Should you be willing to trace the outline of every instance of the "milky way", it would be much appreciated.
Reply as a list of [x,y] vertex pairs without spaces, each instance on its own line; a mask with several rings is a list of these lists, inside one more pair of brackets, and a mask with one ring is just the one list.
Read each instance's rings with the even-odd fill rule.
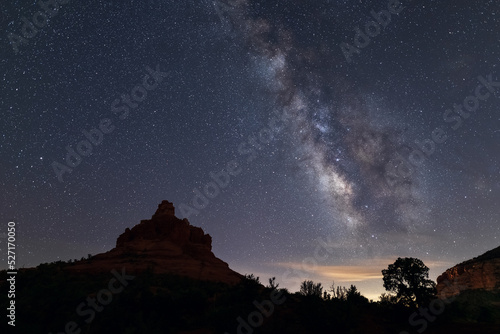
[[[179,215],[212,235],[214,253],[239,272],[260,274],[262,280],[274,276],[292,290],[298,286],[281,278],[291,270],[298,270],[297,280],[309,278],[328,284],[333,279],[345,286],[356,281],[362,292],[372,297],[381,292],[380,271],[398,256],[419,257],[430,267],[433,278],[448,267],[498,246],[500,183],[500,101],[500,51],[498,40],[500,5],[497,1],[470,2],[462,1],[308,1],[226,0],[208,1],[91,1],[84,4],[69,1],[43,26],[40,5],[22,0],[4,5],[1,18],[0,80],[2,206],[0,221],[16,220],[19,227],[19,257],[26,266],[62,259],[76,258],[112,249],[119,234],[151,215],[161,200],[173,201]],[[311,263],[319,244],[327,255],[304,270],[303,262]],[[158,82],[148,76],[156,70]]]
[[[288,141],[295,150],[293,154],[303,173],[309,176],[311,186],[318,190],[319,197],[329,206],[336,221],[354,229],[362,228],[369,224],[379,224],[384,221],[391,222],[389,228],[410,229],[416,223],[415,214],[421,204],[417,180],[411,178],[396,184],[388,184],[386,177],[386,166],[399,150],[404,148],[398,133],[398,128],[385,119],[383,126],[373,117],[374,109],[379,107],[376,102],[370,103],[370,97],[359,91],[353,82],[340,73],[333,72],[327,66],[345,65],[345,59],[340,57],[336,48],[316,49],[317,45],[301,45],[294,38],[303,28],[302,23],[307,22],[317,28],[328,25],[327,18],[322,17],[320,10],[309,8],[296,25],[260,18],[248,18],[246,14],[251,5],[242,1],[236,3],[228,15],[248,42],[249,49],[264,60],[268,69],[264,79],[271,82],[270,91],[279,102],[287,122]],[[372,203],[376,203],[378,211],[368,210]],[[375,215],[381,211],[385,213],[383,217]]]

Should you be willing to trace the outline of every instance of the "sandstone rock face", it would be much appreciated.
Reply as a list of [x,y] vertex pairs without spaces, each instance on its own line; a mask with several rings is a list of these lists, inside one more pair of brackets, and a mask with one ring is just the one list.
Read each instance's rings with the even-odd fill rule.
[[108,252],[94,256],[88,261],[79,262],[67,269],[77,271],[108,271],[114,268],[118,270],[124,266],[129,273],[144,271],[148,269],[156,273],[171,273],[196,279],[214,281],[232,284],[239,282],[243,276],[229,268],[228,264],[216,257],[212,252],[212,238],[200,228],[192,226],[186,218],[182,220],[176,217],[173,204],[164,200],[159,206],[157,210],[150,220],[143,220],[131,229],[126,229],[124,233],[119,236],[116,243],[116,247]]
[[489,291],[500,290],[500,247],[497,248],[469,261],[464,262],[449,269],[437,278],[437,285],[438,297],[443,299],[452,297],[459,294],[463,291],[468,290],[483,289]]

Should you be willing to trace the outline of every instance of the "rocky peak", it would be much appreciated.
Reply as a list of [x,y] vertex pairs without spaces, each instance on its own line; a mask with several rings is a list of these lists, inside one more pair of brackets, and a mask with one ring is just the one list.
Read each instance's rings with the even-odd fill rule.
[[162,201],[151,219],[143,220],[132,228],[128,228],[117,238],[116,247],[105,253],[94,256],[90,262],[80,263],[69,268],[78,271],[91,271],[108,270],[114,268],[127,267],[127,272],[139,272],[150,268],[154,273],[169,273],[198,279],[223,282],[232,284],[240,281],[243,276],[229,268],[228,264],[216,257],[212,251],[212,238],[199,227],[192,226],[187,219],[180,219],[175,216],[175,209],[172,203],[167,201]]
[[212,248],[212,239],[210,235],[205,233],[201,228],[190,225],[187,219],[180,219],[175,216],[175,209],[172,202],[162,201],[158,206],[158,208],[150,220],[143,220],[131,229],[127,228],[124,233],[119,236],[116,243],[116,248],[122,248],[137,249],[141,247],[141,250],[157,247],[163,243],[168,242],[172,243],[183,248],[190,248],[197,247],[205,249],[210,252]]
[[158,207],[155,213],[152,217],[153,221],[155,219],[161,219],[164,217],[168,217],[175,216],[175,209],[173,203],[170,202],[166,200],[163,200],[158,206]]

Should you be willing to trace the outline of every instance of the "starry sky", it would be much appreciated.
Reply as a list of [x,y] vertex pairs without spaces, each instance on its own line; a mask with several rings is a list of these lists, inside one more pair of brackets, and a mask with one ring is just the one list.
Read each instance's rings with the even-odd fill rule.
[[[17,222],[17,263],[28,268],[43,262],[73,259],[110,250],[123,230],[151,217],[161,199],[174,202],[177,216],[203,228],[213,239],[213,252],[240,273],[253,273],[264,281],[275,275],[280,286],[296,291],[301,280],[312,279],[326,286],[355,284],[365,296],[375,299],[383,292],[381,272],[398,257],[418,257],[429,267],[433,280],[448,267],[499,246],[500,154],[500,2],[491,0],[467,1],[263,0],[119,0],[64,1],[43,7],[33,1],[11,1],[0,4],[0,108],[2,115],[0,145],[0,217],[5,231],[0,231],[0,243],[4,249],[8,220]],[[0,268],[6,268],[5,251]]]

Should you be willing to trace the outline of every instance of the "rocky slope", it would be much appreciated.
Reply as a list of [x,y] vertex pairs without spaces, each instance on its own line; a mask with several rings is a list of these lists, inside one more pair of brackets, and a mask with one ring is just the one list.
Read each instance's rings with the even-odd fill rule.
[[118,237],[115,248],[105,253],[96,255],[85,261],[80,261],[69,267],[68,270],[79,272],[100,272],[114,269],[119,270],[124,266],[127,273],[141,272],[149,269],[158,274],[165,273],[175,274],[201,280],[213,281],[233,284],[241,281],[242,275],[230,269],[227,263],[217,258],[212,252],[212,238],[200,228],[192,226],[186,218],[182,220],[176,217],[174,205],[167,201],[162,201],[151,219],[142,221],[131,229],[127,228],[124,233]]
[[468,290],[483,289],[489,291],[500,290],[500,246],[480,256],[457,265],[449,269],[437,278],[437,289],[439,298],[449,298],[459,294],[463,291]]

